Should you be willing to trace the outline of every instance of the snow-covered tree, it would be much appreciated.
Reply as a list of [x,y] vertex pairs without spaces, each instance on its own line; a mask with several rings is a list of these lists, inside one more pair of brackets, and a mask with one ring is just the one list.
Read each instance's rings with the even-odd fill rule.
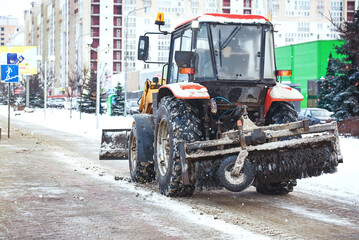
[[334,92],[336,81],[336,75],[337,69],[336,60],[332,58],[332,53],[330,53],[328,61],[328,65],[325,78],[321,81],[320,79],[321,87],[318,99],[318,107],[326,109],[329,111],[333,111],[333,102],[334,96],[335,98]]
[[81,97],[82,99],[80,105],[80,111],[82,112],[91,113],[95,113],[96,111],[96,81],[97,81],[95,72],[91,70],[90,77],[86,79],[84,79],[82,95]]
[[122,91],[122,87],[120,82],[119,82],[116,87],[116,97],[113,98],[113,104],[112,106],[113,112],[112,114],[113,116],[124,115],[124,92]]
[[44,105],[44,86],[39,75],[37,74],[32,76],[31,76],[29,84],[30,89],[29,94],[29,106],[34,108],[37,107],[43,107]]
[[336,26],[345,42],[342,46],[336,47],[336,52],[344,57],[340,60],[336,60],[335,63],[338,67],[336,72],[334,89],[333,90],[333,109],[335,113],[335,117],[339,120],[341,120],[355,116],[359,116],[359,56],[358,52],[359,46],[359,12],[358,9],[355,13],[353,22],[345,22],[343,26]]

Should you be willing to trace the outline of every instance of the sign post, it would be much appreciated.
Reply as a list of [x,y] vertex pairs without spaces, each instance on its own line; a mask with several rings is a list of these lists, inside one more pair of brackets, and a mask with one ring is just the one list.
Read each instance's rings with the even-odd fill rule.
[[10,91],[11,91],[10,87],[10,83],[18,83],[19,81],[19,66],[17,65],[1,65],[1,81],[3,81],[6,83],[8,83],[8,138],[10,138]]

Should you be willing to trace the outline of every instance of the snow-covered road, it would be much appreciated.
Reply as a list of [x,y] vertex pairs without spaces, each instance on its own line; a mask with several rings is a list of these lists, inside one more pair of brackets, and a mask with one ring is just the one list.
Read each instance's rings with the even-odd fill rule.
[[[223,236],[235,235],[238,230],[236,226],[245,227],[249,232],[247,236],[262,236],[262,238],[287,239],[332,239],[337,238],[356,239],[359,233],[358,205],[359,201],[359,176],[357,172],[358,166],[359,139],[349,138],[341,138],[340,142],[344,163],[339,165],[337,173],[298,181],[298,185],[289,196],[267,196],[256,193],[254,188],[252,187],[241,193],[232,193],[227,191],[197,192],[192,198],[178,199],[170,199],[160,195],[155,184],[144,186],[138,186],[131,183],[121,183],[121,188],[138,193],[150,200],[151,204],[159,205],[170,211],[179,211],[188,222],[207,224],[207,228],[223,229]],[[78,135],[91,140],[100,140],[101,128],[123,128],[131,126],[132,118],[100,116],[100,128],[96,130],[96,120],[94,115],[82,114],[80,119],[78,112],[72,111],[72,119],[68,110],[48,109],[46,119],[41,109],[30,114],[22,112],[19,114],[11,113],[11,121],[18,126],[28,127],[34,124]],[[87,164],[104,169],[110,166],[91,158]],[[0,106],[0,115],[5,119],[7,112],[6,106]],[[128,170],[122,171],[127,167],[127,163],[122,163],[121,168],[117,169],[122,174],[128,174]],[[6,137],[5,128],[3,124],[3,134],[2,138]],[[93,177],[98,177],[98,172],[93,172]],[[114,181],[110,175],[106,181]],[[260,235],[251,235],[251,232]],[[217,220],[212,223],[213,219]]]

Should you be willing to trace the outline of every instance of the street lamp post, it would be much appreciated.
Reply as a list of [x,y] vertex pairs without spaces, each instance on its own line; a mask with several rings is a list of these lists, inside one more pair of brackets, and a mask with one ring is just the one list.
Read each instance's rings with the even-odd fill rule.
[[[47,100],[47,90],[48,92],[47,87],[47,59],[43,62],[44,68],[44,118],[46,119]],[[48,61],[49,59],[51,63],[52,62],[55,60],[55,56],[54,55],[50,55]],[[40,61],[42,60],[42,56],[40,55],[36,58]]]
[[[87,44],[89,48],[89,66],[91,63],[91,46],[93,42],[93,38],[90,36],[88,36],[85,39],[86,46]],[[84,76],[83,72],[81,69],[81,68],[83,65],[83,60],[81,55],[81,63],[82,64],[77,63],[78,71],[79,72],[81,73],[82,85],[84,82],[83,76],[84,77],[86,78],[86,76]],[[79,41],[80,37],[86,36],[86,35],[90,35],[92,33],[87,33],[79,36],[77,40],[77,58],[78,60],[80,55],[79,52]],[[82,98],[83,86],[80,88],[82,89],[80,93],[80,106],[79,117],[81,120],[82,102]],[[81,50],[81,54],[82,54],[82,48]],[[78,96],[78,93],[75,95]],[[81,67],[78,66],[82,65],[81,66]],[[83,67],[82,69],[84,69]],[[82,47],[82,44],[81,45]],[[80,85],[80,82],[79,83]]]
[[127,64],[128,56],[128,18],[131,13],[144,9],[146,9],[146,7],[142,7],[142,8],[135,9],[128,12],[126,16],[125,27],[125,47],[125,78],[124,80],[125,84],[124,89],[125,87],[125,91],[124,98],[125,96],[124,103],[124,117],[128,116],[127,115],[127,69],[128,71],[127,67],[128,63]]
[[[47,59],[43,62],[44,68],[44,99],[44,117],[46,120],[46,116],[47,100]],[[48,60],[51,62],[55,61],[55,57],[54,55],[50,55]],[[37,60],[41,62],[42,61],[42,57],[40,54],[38,57],[37,55]]]
[[99,59],[100,51],[100,46],[98,46],[97,49],[97,72],[96,77],[97,75],[96,88],[96,129],[100,128],[99,127],[99,122],[100,106],[101,102],[100,101],[100,84],[101,78],[99,70],[100,70],[100,57]]

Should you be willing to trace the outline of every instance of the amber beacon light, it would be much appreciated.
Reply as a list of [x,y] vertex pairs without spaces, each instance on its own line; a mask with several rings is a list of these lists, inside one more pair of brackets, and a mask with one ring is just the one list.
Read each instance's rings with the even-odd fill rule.
[[164,13],[158,13],[157,16],[157,18],[155,22],[156,25],[165,25],[164,18]]

